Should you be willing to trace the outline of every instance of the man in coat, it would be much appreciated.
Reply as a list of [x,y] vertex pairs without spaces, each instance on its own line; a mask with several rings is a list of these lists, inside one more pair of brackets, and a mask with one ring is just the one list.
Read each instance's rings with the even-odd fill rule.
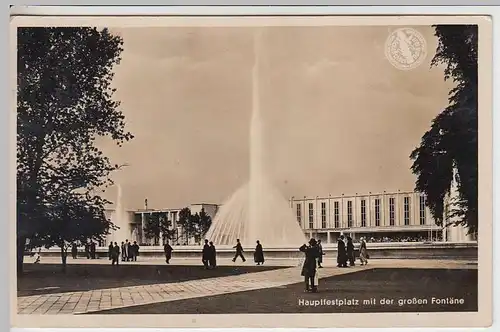
[[258,239],[256,242],[257,243],[256,248],[254,254],[254,262],[258,264],[256,265],[260,265],[264,263],[264,257],[263,248]]
[[172,253],[173,249],[169,243],[167,240],[164,246],[164,250],[166,262],[168,265],[172,256]]
[[319,256],[316,240],[311,238],[308,245],[305,244],[298,249],[305,254],[305,258],[302,269],[301,274],[304,278],[305,284],[305,292],[313,291],[311,292],[317,292],[317,286],[314,281],[316,275],[317,259]]
[[338,240],[337,255],[337,259],[338,267],[347,267],[347,259],[346,246],[344,241],[344,237],[342,234]]
[[205,238],[204,245],[202,251],[202,262],[206,270],[207,269],[209,268],[210,253],[211,249],[210,251],[209,241],[206,239]]
[[120,251],[120,245],[119,247],[116,241],[114,244],[114,245],[112,253],[112,265],[116,265],[117,266],[119,265]]
[[216,258],[217,252],[216,254],[216,249],[212,241],[210,241],[209,246],[210,250],[209,261],[209,265],[211,269],[212,269],[216,268],[217,264],[216,262]]
[[113,242],[111,242],[108,248],[108,256],[109,260],[112,260],[114,247]]
[[139,256],[139,250],[140,248],[136,241],[135,240],[131,246],[132,260],[133,261],[137,261],[137,257]]
[[318,257],[318,268],[322,268],[323,258],[324,253],[322,247],[321,240],[319,240],[317,241]]
[[346,247],[348,262],[349,260],[349,266],[354,266],[355,264],[355,250],[352,238],[349,236],[347,236],[347,249]]

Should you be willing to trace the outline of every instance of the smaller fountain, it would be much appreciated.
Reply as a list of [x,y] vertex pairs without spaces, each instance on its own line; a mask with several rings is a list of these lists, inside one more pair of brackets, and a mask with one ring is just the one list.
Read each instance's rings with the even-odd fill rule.
[[119,244],[129,238],[129,234],[130,236],[127,214],[123,206],[122,199],[122,190],[121,185],[117,184],[117,198],[115,204],[115,210],[111,217],[111,220],[118,229],[112,232],[111,237],[112,241]]

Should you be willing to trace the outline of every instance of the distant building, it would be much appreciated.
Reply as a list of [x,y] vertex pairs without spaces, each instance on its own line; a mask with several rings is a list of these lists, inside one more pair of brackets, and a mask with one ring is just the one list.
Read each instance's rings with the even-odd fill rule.
[[465,234],[463,227],[451,227],[445,228],[437,226],[426,204],[425,195],[415,192],[389,192],[321,197],[307,197],[299,198],[291,197],[290,206],[294,211],[298,222],[308,237],[319,239],[326,243],[336,242],[337,238],[342,234],[347,234],[357,240],[362,236],[370,241],[383,242],[438,241],[459,242],[474,241],[473,237]]
[[[108,217],[117,225],[121,224],[122,226],[126,227],[126,234],[129,241],[136,241],[143,245],[162,245],[166,239],[161,233],[159,239],[148,239],[144,234],[143,230],[147,221],[148,215],[155,214],[159,214],[171,221],[171,229],[175,232],[174,239],[176,244],[186,245],[187,244],[194,244],[194,238],[188,238],[181,227],[178,225],[179,213],[183,208],[167,208],[163,209],[144,209],[129,211],[125,213],[126,217],[121,223],[113,219],[115,210],[107,210]],[[213,219],[218,211],[218,204],[198,203],[189,205],[188,207],[192,214],[199,213],[204,209],[205,213]],[[113,234],[110,234],[106,239],[105,245],[109,245],[110,241],[116,242],[120,243],[126,239],[114,239]]]
[[[463,227],[442,227],[437,225],[425,203],[425,196],[419,193],[410,191],[404,192],[390,192],[320,197],[304,197],[300,198],[292,197],[289,201],[297,220],[307,237],[320,239],[325,243],[335,243],[341,234],[349,235],[357,241],[362,235],[370,242],[419,242],[432,241],[461,242],[476,241],[476,236],[467,235]],[[167,208],[165,209],[144,209],[124,212],[125,217],[121,224],[125,224],[126,230],[125,234],[129,241],[136,241],[143,245],[162,245],[166,239],[162,236],[157,239],[146,239],[143,231],[148,215],[153,214],[161,214],[171,221],[171,228],[174,232],[174,240],[170,240],[172,244],[187,245],[197,244],[194,238],[187,236],[182,228],[178,223],[181,208]],[[213,219],[221,205],[202,203],[189,205],[192,214],[200,213],[202,209]],[[106,240],[105,246],[111,241],[115,241],[119,243],[126,239],[114,239],[111,233]],[[448,220],[449,208],[446,200],[445,209],[445,220]],[[114,210],[108,210],[108,216],[113,220]]]

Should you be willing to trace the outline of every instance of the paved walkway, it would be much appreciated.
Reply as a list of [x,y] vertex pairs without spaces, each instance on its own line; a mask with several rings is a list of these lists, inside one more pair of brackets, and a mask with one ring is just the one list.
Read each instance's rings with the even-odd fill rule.
[[[261,289],[277,287],[302,282],[303,278],[300,274],[300,267],[289,268],[230,276],[173,283],[167,283],[75,292],[48,294],[18,297],[18,314],[75,314],[96,312],[102,310],[194,298],[226,294]],[[342,269],[334,267],[327,267],[320,270],[320,278],[324,278],[374,268],[449,268],[476,269],[477,265],[461,261],[419,260],[372,260],[369,265],[352,267],[347,269]]]

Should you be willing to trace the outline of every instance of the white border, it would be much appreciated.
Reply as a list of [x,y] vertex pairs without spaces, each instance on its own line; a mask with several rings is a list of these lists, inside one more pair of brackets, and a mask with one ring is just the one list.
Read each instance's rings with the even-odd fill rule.
[[[500,25],[497,21],[500,17],[500,8],[491,6],[473,7],[422,6],[418,7],[414,6],[400,7],[395,6],[377,7],[256,7],[188,7],[183,6],[169,7],[81,7],[29,7],[12,7],[11,14],[51,15],[97,15],[101,16],[116,15],[123,16],[152,15],[156,16],[167,15],[288,15],[422,15],[457,15],[472,14],[491,15],[493,19],[493,43],[494,59],[500,58],[500,44],[499,40],[500,30]],[[493,217],[496,221],[496,208],[500,203],[496,190],[500,184],[496,174],[493,174]],[[498,139],[494,129],[499,129],[497,118],[493,116],[494,165],[498,165]],[[499,65],[495,62],[493,66],[493,88],[495,92],[500,74]],[[485,329],[439,329],[443,331],[469,331],[473,330],[494,331],[495,322],[492,327]],[[494,93],[493,108],[498,112],[498,101],[500,97]],[[124,329],[128,331],[165,331],[161,329]],[[494,299],[499,298],[500,294],[498,287],[493,287]],[[40,329],[11,329],[15,331],[40,331]],[[495,319],[498,311],[498,307],[495,302],[493,307]],[[498,247],[495,240],[493,246],[493,254],[497,252]],[[500,238],[498,231],[494,224],[495,238]],[[193,329],[174,329],[178,331],[196,331]],[[496,264],[493,268],[496,277],[498,273]],[[57,329],[61,331],[73,331],[76,329]],[[9,125],[8,121],[1,121],[5,127]],[[298,331],[311,332],[306,329],[294,329]],[[216,329],[203,329],[207,331],[219,331]],[[386,331],[386,329],[372,329],[376,331]],[[396,329],[400,331],[408,331],[411,329]],[[113,331],[113,329],[100,329],[104,331]],[[345,329],[349,331],[356,331],[360,329]],[[3,98],[5,104],[9,98]],[[251,329],[238,329],[247,331]],[[3,145],[4,151],[7,145]],[[9,90],[3,89],[4,93]],[[9,193],[3,197],[8,197]],[[4,202],[8,204],[8,200]]]
[[446,6],[373,6],[368,7],[354,6],[306,6],[225,6],[100,6],[15,6],[10,9],[11,15],[29,15],[60,16],[64,15],[87,16],[151,16],[174,15],[193,16],[220,15],[464,15],[491,15],[498,16],[500,12],[499,7],[491,6],[458,6],[454,7]]

